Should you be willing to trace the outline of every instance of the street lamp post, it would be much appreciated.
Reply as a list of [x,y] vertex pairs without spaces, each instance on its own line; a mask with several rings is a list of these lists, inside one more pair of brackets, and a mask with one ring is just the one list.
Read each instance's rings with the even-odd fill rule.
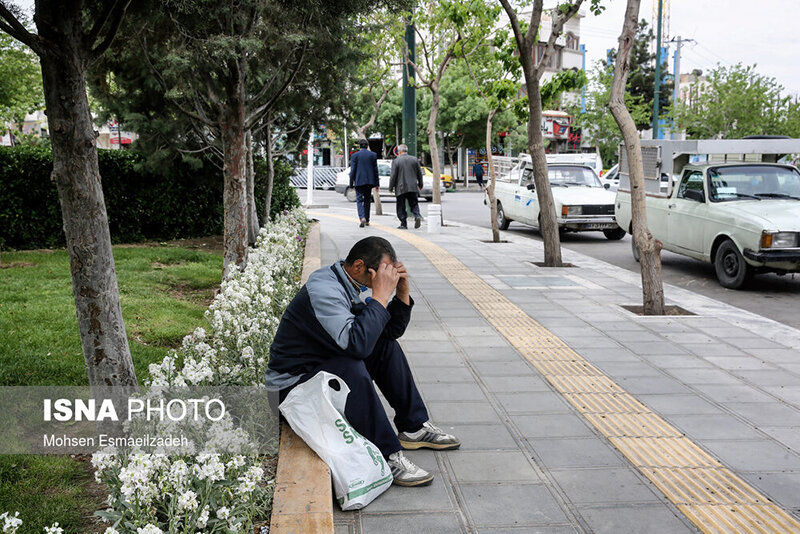
[[[404,62],[403,69],[403,89],[402,112],[402,128],[403,142],[408,146],[408,155],[417,156],[417,143],[416,104],[416,91],[412,67],[409,62]],[[415,29],[410,23],[405,26],[405,40],[407,49],[408,61],[415,62]]]

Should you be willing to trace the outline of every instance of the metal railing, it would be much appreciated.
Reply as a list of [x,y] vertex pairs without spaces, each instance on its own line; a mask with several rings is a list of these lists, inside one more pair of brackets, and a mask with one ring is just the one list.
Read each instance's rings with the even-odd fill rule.
[[[316,166],[313,171],[314,183],[314,189],[325,189],[329,190],[334,188],[336,181],[336,175],[345,170],[345,167],[321,166]],[[295,169],[294,173],[290,178],[291,185],[296,188],[307,188],[307,169],[304,167]]]
[[502,177],[506,176],[513,168],[517,166],[520,160],[520,157],[502,156],[493,156],[492,161],[493,167],[492,171],[498,180],[502,180]]

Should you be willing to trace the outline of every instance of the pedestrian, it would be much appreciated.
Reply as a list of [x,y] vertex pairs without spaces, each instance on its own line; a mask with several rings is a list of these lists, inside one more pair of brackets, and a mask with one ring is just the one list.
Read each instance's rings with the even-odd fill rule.
[[401,143],[398,147],[399,156],[392,162],[391,171],[391,176],[389,184],[389,191],[394,193],[396,197],[396,211],[400,224],[398,228],[407,229],[407,220],[406,201],[415,219],[415,228],[419,228],[422,220],[420,213],[418,201],[418,193],[423,187],[422,169],[417,158],[409,155],[407,145]]
[[[285,310],[270,348],[270,358],[265,378],[268,390],[278,393],[278,400],[282,402],[291,389],[322,371],[333,373],[345,382],[350,390],[344,408],[344,415],[356,431],[378,447],[391,469],[395,484],[403,486],[423,486],[431,483],[435,476],[416,465],[402,453],[403,449],[453,450],[460,447],[460,440],[431,423],[425,404],[419,393],[405,354],[397,341],[409,325],[414,301],[411,297],[408,270],[398,259],[392,245],[382,237],[373,236],[357,241],[345,259],[315,271]],[[374,385],[379,388],[394,411],[395,434]]]
[[483,180],[484,172],[483,165],[477,161],[473,167],[473,174],[478,184],[481,188],[481,190],[484,190],[484,184]]
[[369,226],[370,210],[373,189],[379,189],[380,184],[379,179],[377,163],[377,154],[369,150],[369,143],[365,138],[359,141],[360,150],[352,155],[350,163],[350,187],[355,189],[358,214],[360,221],[360,227]]

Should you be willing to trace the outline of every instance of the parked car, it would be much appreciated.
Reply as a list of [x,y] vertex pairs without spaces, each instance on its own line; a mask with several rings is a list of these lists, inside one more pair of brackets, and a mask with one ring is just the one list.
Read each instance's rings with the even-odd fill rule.
[[[347,199],[352,202],[356,202],[356,194],[355,189],[349,186],[350,180],[349,176],[350,170],[350,166],[336,175],[336,180],[335,191],[344,194]],[[378,159],[378,168],[381,196],[393,197],[393,196],[388,190],[391,173],[391,166],[392,160]],[[432,183],[432,175],[423,172],[423,188],[420,192],[420,197],[424,198],[430,202],[433,196]],[[442,180],[441,193],[444,194],[445,190],[444,180]]]
[[[602,231],[609,240],[618,240],[625,236],[625,231],[618,226],[614,216],[614,193],[607,191],[601,184],[594,170],[589,166],[573,164],[548,164],[548,176],[554,200],[559,231],[571,232]],[[540,228],[540,210],[533,180],[533,171],[530,157],[523,156],[518,165],[507,174],[499,176],[496,184],[497,214],[498,224],[501,229],[507,229],[512,220]]]
[[592,168],[598,175],[602,172],[603,166],[602,158],[595,152],[589,153],[570,153],[546,154],[546,160],[548,164],[574,164],[587,166]]
[[[787,273],[800,271],[800,173],[795,166],[771,163],[735,163],[688,165],[683,167],[679,181],[669,197],[646,196],[648,229],[662,243],[664,249],[713,264],[720,284],[728,288],[739,288],[755,273],[766,272]],[[630,192],[622,189],[617,192],[615,214],[620,226],[631,233],[631,213]],[[633,245],[634,256],[638,261],[638,250]]]
[[616,164],[603,173],[600,177],[601,182],[603,183],[603,187],[611,191],[617,191],[619,184],[619,164]]

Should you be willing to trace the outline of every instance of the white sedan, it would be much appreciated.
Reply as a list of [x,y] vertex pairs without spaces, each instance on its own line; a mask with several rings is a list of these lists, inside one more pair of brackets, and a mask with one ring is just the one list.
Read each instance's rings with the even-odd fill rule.
[[[561,232],[573,232],[602,231],[608,240],[618,240],[625,236],[625,231],[618,226],[614,214],[614,206],[615,194],[605,189],[593,169],[587,166],[571,164],[549,164],[548,169],[548,176],[554,200],[558,225]],[[522,159],[520,163],[509,173],[498,178],[496,186],[497,211],[498,223],[501,229],[507,229],[512,220],[540,228],[540,209],[533,179],[533,170],[529,159]]]

